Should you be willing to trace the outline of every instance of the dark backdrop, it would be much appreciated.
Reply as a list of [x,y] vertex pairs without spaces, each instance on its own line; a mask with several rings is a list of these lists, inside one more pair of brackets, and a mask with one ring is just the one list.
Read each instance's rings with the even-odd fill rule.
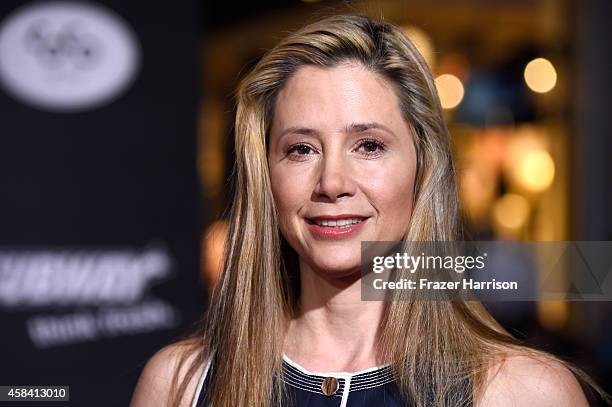
[[[133,84],[113,102],[86,111],[58,113],[31,107],[0,91],[0,294],[1,360],[0,385],[70,385],[71,405],[96,406],[127,405],[143,365],[156,349],[181,335],[199,316],[204,306],[198,278],[200,205],[196,172],[196,140],[197,74],[196,61],[197,17],[194,1],[127,2],[118,0],[99,2],[123,17],[135,32],[143,56]],[[107,292],[117,292],[129,285],[143,288],[131,297],[108,298],[96,290],[106,283]],[[0,3],[0,20],[26,1],[5,0]],[[81,273],[86,277],[75,287],[62,279],[63,265],[74,272],[67,279]],[[28,298],[28,287],[46,281]],[[55,289],[69,294],[52,296],[48,291]]]

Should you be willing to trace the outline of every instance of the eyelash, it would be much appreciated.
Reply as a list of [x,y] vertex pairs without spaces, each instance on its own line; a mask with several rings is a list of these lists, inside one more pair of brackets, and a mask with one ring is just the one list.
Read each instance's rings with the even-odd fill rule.
[[381,140],[380,140],[373,138],[367,138],[359,141],[358,148],[363,147],[365,144],[372,143],[380,150],[373,152],[366,152],[366,154],[370,157],[376,157],[386,151],[386,144]]
[[[386,151],[386,145],[383,141],[373,138],[367,138],[359,140],[357,148],[358,149],[369,143],[374,143],[372,144],[380,150],[372,152],[365,152],[364,156],[365,155],[369,158],[375,158],[381,154]],[[289,146],[287,152],[287,156],[294,158],[307,155],[308,154],[294,154],[297,149],[303,147],[316,151],[313,147],[307,144],[303,143],[299,143]],[[295,161],[302,161],[306,160],[301,158]]]

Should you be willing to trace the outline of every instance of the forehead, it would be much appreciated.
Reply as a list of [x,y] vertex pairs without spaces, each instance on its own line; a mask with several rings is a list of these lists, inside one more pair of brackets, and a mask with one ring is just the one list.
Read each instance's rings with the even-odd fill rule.
[[295,121],[303,121],[324,123],[337,120],[344,121],[383,121],[389,124],[402,119],[399,103],[399,99],[392,84],[380,74],[375,73],[358,63],[343,63],[330,68],[324,68],[312,66],[304,66],[296,71],[278,93],[274,106],[273,127],[280,125],[296,125]]

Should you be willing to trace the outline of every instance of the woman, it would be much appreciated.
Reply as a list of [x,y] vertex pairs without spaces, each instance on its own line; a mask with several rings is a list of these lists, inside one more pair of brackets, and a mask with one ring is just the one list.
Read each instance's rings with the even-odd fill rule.
[[[445,406],[584,406],[588,404],[574,373],[583,376],[580,371],[549,355],[524,347],[497,324],[479,303],[463,301],[361,302],[360,277],[360,242],[377,240],[438,241],[461,240],[457,193],[447,130],[430,70],[412,43],[396,26],[358,16],[333,16],[299,30],[266,54],[241,84],[237,92],[236,141],[236,195],[231,212],[222,279],[213,296],[203,331],[196,337],[161,350],[146,364],[131,405],[296,406],[434,405]],[[299,258],[295,266],[280,248],[284,243]]]

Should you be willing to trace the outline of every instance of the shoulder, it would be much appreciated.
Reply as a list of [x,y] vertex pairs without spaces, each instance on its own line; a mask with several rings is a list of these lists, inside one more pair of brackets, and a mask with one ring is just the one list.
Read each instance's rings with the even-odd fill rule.
[[522,355],[516,354],[508,355],[491,366],[488,372],[485,386],[482,397],[476,406],[506,407],[515,406],[545,407],[549,406],[562,407],[588,407],[588,403],[580,385],[572,372],[561,362],[551,356],[541,353],[531,355]]
[[[200,355],[195,341],[187,340],[166,346],[151,357],[144,367],[134,391],[130,405],[132,407],[140,407],[164,405],[169,405],[171,398],[172,392],[177,390],[172,386],[179,386],[188,373],[190,368]],[[180,406],[190,406],[192,397],[195,393],[203,365],[203,361],[199,361],[195,372],[189,380],[185,394],[181,400]],[[172,380],[176,380],[175,385]]]

